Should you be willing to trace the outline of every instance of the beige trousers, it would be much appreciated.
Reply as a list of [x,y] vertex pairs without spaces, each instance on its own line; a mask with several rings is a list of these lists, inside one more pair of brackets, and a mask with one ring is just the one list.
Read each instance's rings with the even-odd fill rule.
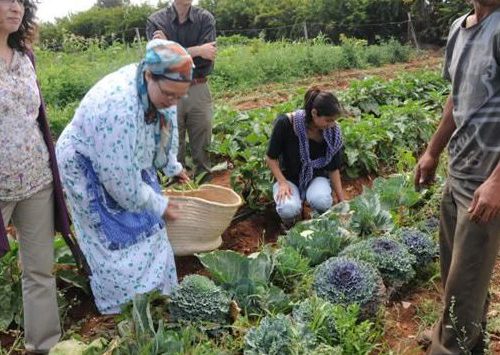
[[187,97],[180,100],[177,107],[178,113],[179,147],[178,159],[185,167],[186,145],[186,131],[189,138],[190,149],[194,164],[195,175],[205,172],[209,172],[211,167],[208,150],[211,142],[212,134],[212,129],[213,107],[211,94],[207,83],[204,83],[191,86]]
[[53,188],[52,184],[26,200],[11,202],[0,201],[0,208],[5,226],[11,220],[16,228],[20,251],[20,256],[22,267],[22,282],[24,317],[25,345],[27,351],[46,352],[58,342],[61,332],[56,294],[56,282],[53,274],[54,252],[53,242],[54,238],[54,203]]

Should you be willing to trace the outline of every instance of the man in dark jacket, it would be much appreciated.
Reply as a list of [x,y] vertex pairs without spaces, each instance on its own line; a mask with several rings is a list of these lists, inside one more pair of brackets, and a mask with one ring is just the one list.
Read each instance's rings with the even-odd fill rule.
[[215,44],[216,34],[214,17],[207,11],[198,7],[192,6],[192,0],[175,0],[171,6],[160,10],[148,17],[146,32],[149,40],[157,38],[171,40],[177,42],[187,49],[194,61],[195,66],[192,84],[187,97],[178,102],[179,153],[178,160],[185,166],[186,144],[186,131],[189,137],[191,153],[195,166],[195,175],[203,173],[209,174],[211,168],[208,150],[211,141],[213,110],[212,99],[207,80],[212,71],[217,52]]

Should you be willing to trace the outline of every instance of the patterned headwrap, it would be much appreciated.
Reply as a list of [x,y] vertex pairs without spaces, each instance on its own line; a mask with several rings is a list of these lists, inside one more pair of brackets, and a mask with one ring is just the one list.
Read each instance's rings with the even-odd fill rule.
[[311,161],[309,147],[309,141],[307,136],[306,117],[305,110],[298,110],[294,112],[293,118],[294,128],[299,140],[300,155],[302,166],[299,178],[299,191],[302,199],[305,198],[307,187],[313,177],[313,169],[319,169],[324,167],[329,164],[335,154],[341,150],[343,146],[342,134],[340,129],[337,124],[334,127],[323,130],[323,136],[327,145],[326,154],[327,155]]
[[[153,109],[148,94],[145,73],[149,70],[153,75],[162,76],[169,80],[181,82],[191,82],[194,65],[191,57],[188,53],[182,46],[175,42],[161,39],[154,39],[147,44],[145,57],[138,66],[136,81],[137,89],[145,114],[146,123],[156,123],[159,118],[163,120],[156,129],[155,137],[157,146],[154,163],[155,167],[159,169],[163,169],[168,176],[174,176],[182,171],[182,167],[173,157],[177,155],[178,143],[178,133],[176,113],[175,107],[169,108]],[[149,116],[153,113],[152,117]]]
[[192,58],[186,50],[182,46],[175,42],[161,39],[155,39],[147,43],[145,56],[143,62],[143,71],[150,71],[153,75],[163,76],[169,80],[185,82],[189,82],[192,80],[193,68],[194,67]]

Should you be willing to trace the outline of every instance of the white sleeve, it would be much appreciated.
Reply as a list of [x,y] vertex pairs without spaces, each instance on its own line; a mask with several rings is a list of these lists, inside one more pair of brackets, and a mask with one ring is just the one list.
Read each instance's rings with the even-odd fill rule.
[[155,192],[153,188],[144,182],[141,175],[141,170],[136,157],[137,122],[136,111],[127,104],[125,100],[112,97],[106,104],[105,110],[98,106],[95,111],[94,144],[95,157],[91,158],[93,166],[100,181],[112,198],[122,207],[130,211],[148,210],[161,218],[168,204],[168,199],[160,193]]

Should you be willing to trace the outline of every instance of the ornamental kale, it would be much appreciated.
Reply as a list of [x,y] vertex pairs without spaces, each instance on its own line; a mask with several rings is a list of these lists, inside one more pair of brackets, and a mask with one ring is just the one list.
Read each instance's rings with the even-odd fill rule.
[[426,233],[432,234],[438,231],[439,229],[440,221],[438,218],[434,217],[429,217],[421,222],[419,228],[423,231],[428,232]]
[[285,355],[310,353],[315,344],[315,338],[313,334],[301,332],[288,317],[281,314],[274,317],[269,316],[264,318],[258,327],[250,329],[245,337],[245,346],[244,355],[259,355],[263,354],[270,355]]
[[313,286],[318,296],[334,304],[348,305],[353,304],[359,304],[362,311],[362,317],[367,318],[375,316],[380,306],[385,300],[385,288],[381,278],[377,271],[369,264],[365,262],[349,258],[339,257],[334,257],[319,265],[315,273],[315,278]]
[[221,324],[227,324],[230,319],[230,305],[231,301],[225,292],[205,276],[197,275],[190,275],[185,277],[179,286],[173,292],[169,306],[170,313],[174,321],[200,321],[211,322]]
[[431,236],[427,233],[425,233],[414,228],[403,228],[395,232],[397,239],[401,241],[401,243],[405,245],[410,253],[415,256],[415,266],[418,270],[428,265],[437,254],[437,248],[435,243]]
[[350,257],[367,262],[377,268],[386,283],[396,289],[408,282],[415,276],[415,270],[412,268],[415,263],[415,258],[404,245],[395,240],[385,237],[373,238],[348,246],[341,254],[341,256]]
[[304,222],[297,225],[288,232],[286,236],[281,237],[278,242],[281,247],[289,246],[293,248],[310,260],[310,265],[313,266],[317,265],[331,257],[337,255],[344,247],[350,243],[350,235],[348,231],[343,228],[337,218],[332,216],[332,218],[326,219],[315,219]]

